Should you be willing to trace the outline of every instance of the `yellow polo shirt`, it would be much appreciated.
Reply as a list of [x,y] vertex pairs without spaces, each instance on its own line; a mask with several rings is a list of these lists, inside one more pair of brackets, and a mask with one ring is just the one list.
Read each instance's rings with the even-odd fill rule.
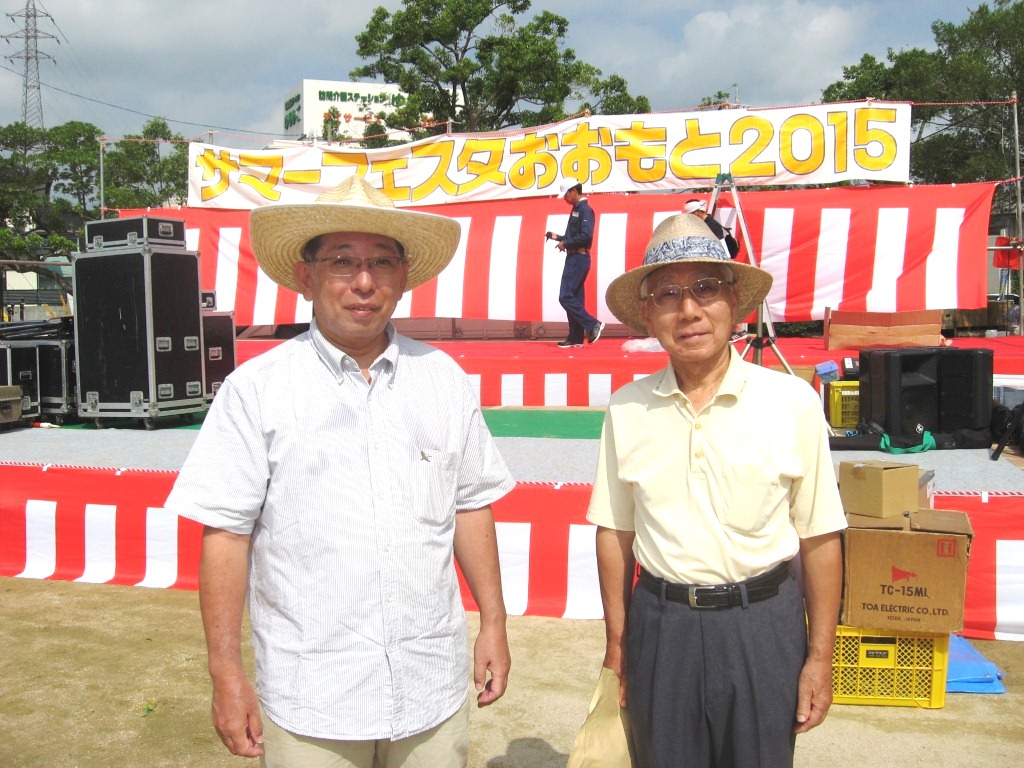
[[651,573],[675,583],[710,584],[733,582],[753,577],[796,555],[800,539],[840,530],[846,525],[828,443],[827,427],[819,397],[805,380],[746,362],[732,349],[729,367],[715,398],[697,414],[678,387],[672,367],[624,386],[613,394],[605,417],[596,477],[587,519],[598,526],[636,532],[633,549],[638,562]]

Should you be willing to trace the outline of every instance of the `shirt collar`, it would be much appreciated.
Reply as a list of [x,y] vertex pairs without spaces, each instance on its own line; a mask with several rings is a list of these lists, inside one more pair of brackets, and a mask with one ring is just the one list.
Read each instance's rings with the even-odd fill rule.
[[[726,396],[738,398],[746,381],[746,373],[742,359],[736,349],[730,344],[730,358],[728,368],[715,397]],[[672,397],[676,395],[686,398],[679,387],[672,364],[670,363],[663,369],[654,388],[654,394],[665,397]]]
[[[359,373],[358,366],[353,358],[329,342],[319,329],[315,317],[311,320],[309,333],[315,350],[320,360],[339,382],[344,382],[349,373]],[[397,367],[399,356],[399,348],[396,342],[396,329],[390,321],[386,327],[388,344],[384,351],[370,366],[374,379],[382,375],[389,388],[394,382],[394,373]]]

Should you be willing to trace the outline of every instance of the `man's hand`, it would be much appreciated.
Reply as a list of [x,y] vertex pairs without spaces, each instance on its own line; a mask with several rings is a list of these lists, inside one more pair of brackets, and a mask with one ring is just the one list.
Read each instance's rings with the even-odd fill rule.
[[610,644],[606,646],[606,652],[602,666],[614,672],[619,681],[619,705],[623,708],[627,708],[627,674],[625,656],[625,643],[623,641],[619,643]]
[[227,748],[235,755],[246,757],[255,757],[263,755],[263,731],[258,699],[252,686],[245,677],[229,676],[214,680],[214,687],[212,707],[212,718],[216,731]]
[[805,663],[799,678],[795,733],[804,733],[821,724],[824,720],[832,701],[832,673],[831,660],[816,662],[809,659]]
[[[474,682],[477,693],[478,707],[485,707],[497,701],[505,692],[511,664],[510,654],[504,622],[486,626],[482,622],[474,648]],[[491,679],[486,679],[489,670]]]

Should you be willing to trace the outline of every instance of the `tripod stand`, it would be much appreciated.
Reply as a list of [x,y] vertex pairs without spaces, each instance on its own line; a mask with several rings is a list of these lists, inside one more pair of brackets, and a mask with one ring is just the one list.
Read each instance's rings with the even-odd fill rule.
[[[752,362],[763,366],[762,355],[764,349],[770,348],[786,371],[792,375],[796,375],[783,356],[775,341],[775,331],[767,301],[763,300],[757,311],[756,334],[749,337],[740,356],[745,359],[748,353],[753,352]],[[758,266],[752,240],[749,235],[737,188],[731,174],[718,174],[708,209],[708,215],[713,217],[720,193],[724,188],[731,192],[735,206],[737,220],[743,240],[746,245],[749,261],[752,266]]]

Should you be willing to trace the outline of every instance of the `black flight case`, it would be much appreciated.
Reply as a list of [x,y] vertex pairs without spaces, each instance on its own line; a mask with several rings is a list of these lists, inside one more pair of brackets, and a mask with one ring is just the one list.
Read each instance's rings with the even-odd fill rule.
[[144,246],[156,249],[163,247],[186,248],[185,221],[177,219],[166,219],[148,216],[133,217],[86,222],[85,226],[86,252],[107,250],[113,248],[135,248]]
[[[75,339],[79,417],[94,420],[99,428],[107,418],[137,418],[148,430],[155,427],[158,416],[180,415],[187,421],[206,408],[203,390],[203,348],[198,254],[174,245],[153,246],[146,243],[123,247],[95,249],[75,256],[73,271],[76,304]],[[109,242],[103,228],[103,243]]]
[[202,311],[205,358],[204,363],[204,395],[208,403],[212,401],[224,380],[236,367],[236,332],[233,312],[229,311],[218,312]]
[[37,345],[39,354],[40,406],[41,414],[58,425],[63,424],[68,417],[74,418],[77,413],[77,387],[75,371],[76,368],[73,339],[39,339],[33,342]]
[[40,416],[39,354],[35,341],[0,340],[0,386],[21,386],[22,392],[21,421],[29,421]]

